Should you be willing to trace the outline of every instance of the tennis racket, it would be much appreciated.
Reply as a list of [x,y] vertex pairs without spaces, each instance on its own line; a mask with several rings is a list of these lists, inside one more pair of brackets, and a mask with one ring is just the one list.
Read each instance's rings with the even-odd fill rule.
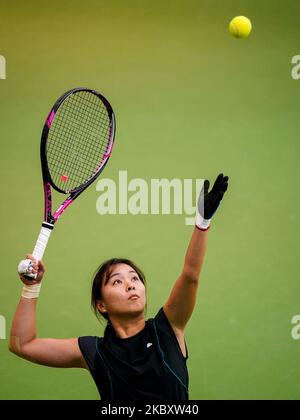
[[[93,90],[84,88],[76,88],[65,93],[56,101],[45,122],[42,133],[40,151],[44,193],[44,219],[40,233],[33,252],[33,256],[37,262],[42,259],[49,239],[55,224],[62,214],[87,187],[93,183],[103,170],[109,159],[113,149],[115,134],[115,117],[111,105],[101,94]],[[37,275],[32,272],[32,260],[22,260],[18,267],[18,272],[34,280]],[[69,195],[53,214],[52,211],[52,188],[58,192]]]

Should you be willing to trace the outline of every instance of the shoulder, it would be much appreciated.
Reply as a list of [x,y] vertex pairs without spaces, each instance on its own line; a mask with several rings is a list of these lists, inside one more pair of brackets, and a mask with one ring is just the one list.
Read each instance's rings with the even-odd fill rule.
[[78,337],[78,344],[81,351],[81,352],[86,360],[91,360],[95,357],[97,350],[97,341],[100,337],[92,336],[80,336],[82,337]]
[[97,359],[98,349],[100,344],[99,344],[103,338],[104,337],[92,336],[80,336],[82,337],[78,337],[78,344],[86,365],[88,366],[89,370],[93,373],[95,369],[95,364]]
[[99,338],[95,336],[80,336],[82,337],[78,337],[78,343],[80,348],[92,346],[96,344],[96,340]]
[[154,318],[153,321],[157,331],[157,334],[163,338],[165,342],[169,345],[175,344],[175,347],[179,350],[180,354],[186,358],[188,357],[186,345],[184,335],[184,331],[177,328],[173,326],[171,322],[170,322],[164,309],[164,307],[161,307]]
[[155,321],[172,329],[176,334],[180,334],[184,335],[184,330],[177,328],[173,325],[169,318],[166,310],[164,306],[162,306],[157,313],[154,319],[155,319]]

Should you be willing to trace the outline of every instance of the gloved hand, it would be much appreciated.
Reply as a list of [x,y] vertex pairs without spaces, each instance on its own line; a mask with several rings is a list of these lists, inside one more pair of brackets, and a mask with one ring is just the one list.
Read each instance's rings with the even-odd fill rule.
[[207,179],[205,181],[199,196],[197,208],[196,227],[203,231],[207,230],[210,226],[211,220],[214,214],[219,206],[222,199],[228,187],[228,183],[229,177],[222,174],[219,174],[215,182],[213,187],[209,193],[208,191],[210,183]]

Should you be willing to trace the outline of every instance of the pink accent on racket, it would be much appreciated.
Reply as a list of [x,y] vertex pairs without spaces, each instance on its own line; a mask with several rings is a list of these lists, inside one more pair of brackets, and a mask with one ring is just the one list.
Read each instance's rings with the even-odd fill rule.
[[55,114],[55,113],[56,112],[52,111],[49,116],[47,120],[47,124],[48,128],[50,128],[54,118]]
[[53,215],[53,218],[55,222],[58,220],[61,215],[65,210],[73,201],[73,199],[69,198],[57,209]]

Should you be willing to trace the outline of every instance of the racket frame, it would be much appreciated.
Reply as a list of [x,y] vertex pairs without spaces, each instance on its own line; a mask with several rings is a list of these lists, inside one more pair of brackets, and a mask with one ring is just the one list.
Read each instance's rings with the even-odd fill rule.
[[[65,210],[101,173],[104,169],[111,155],[114,144],[116,125],[115,116],[111,106],[105,97],[98,92],[91,89],[81,87],[79,88],[71,89],[60,97],[55,103],[46,119],[42,133],[40,151],[43,181],[44,191],[44,221],[43,225],[53,226]],[[65,100],[69,98],[72,95],[81,91],[85,92],[89,92],[97,96],[102,102],[106,108],[110,119],[110,124],[109,141],[102,160],[95,174],[88,179],[84,184],[71,191],[69,196],[52,215],[52,200],[51,187],[62,194],[68,194],[56,186],[51,177],[47,162],[46,151],[47,153],[47,141],[49,132],[55,116],[58,110]]]

